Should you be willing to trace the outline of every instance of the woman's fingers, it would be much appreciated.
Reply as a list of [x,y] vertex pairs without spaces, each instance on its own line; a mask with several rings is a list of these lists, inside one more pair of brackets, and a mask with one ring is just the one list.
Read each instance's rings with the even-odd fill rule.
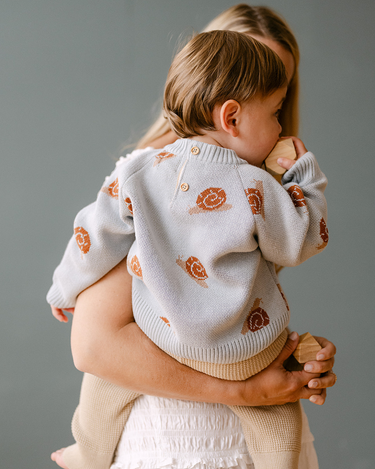
[[295,350],[298,344],[299,337],[297,333],[298,332],[292,332],[289,336],[281,352],[277,358],[276,358],[275,362],[282,365],[285,361]]
[[326,339],[322,337],[314,336],[314,337],[319,343],[323,348],[318,352],[317,356],[317,360],[326,360],[334,357],[336,353],[336,348],[334,344]]
[[332,359],[321,361],[312,361],[306,362],[304,366],[304,370],[311,373],[325,373],[331,370],[332,370],[334,363],[334,358],[330,358]]
[[337,376],[332,370],[327,373],[326,373],[321,376],[320,377],[311,379],[308,383],[308,387],[311,389],[323,389],[334,386],[337,380]]
[[304,366],[304,370],[308,372],[319,373],[326,373],[332,370],[335,360],[336,348],[334,344],[326,339],[321,337],[314,337],[323,347],[317,354],[316,360],[307,362]]
[[325,401],[326,397],[326,389],[324,389],[321,394],[312,395],[309,399],[310,401],[311,402],[318,405],[323,405]]

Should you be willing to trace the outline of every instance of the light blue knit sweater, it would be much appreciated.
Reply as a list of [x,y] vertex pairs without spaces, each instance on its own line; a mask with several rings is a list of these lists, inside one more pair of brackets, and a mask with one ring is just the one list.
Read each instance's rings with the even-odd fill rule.
[[74,222],[75,232],[53,277],[53,284],[47,296],[49,303],[61,308],[74,307],[77,295],[102,277],[127,255],[129,272],[133,275],[133,310],[137,325],[162,349],[176,356],[214,363],[233,363],[247,359],[268,347],[286,327],[289,321],[289,309],[275,273],[274,265],[295,266],[321,251],[329,241],[326,223],[326,202],[323,194],[327,182],[312,153],[308,152],[284,175],[282,187],[265,171],[242,160],[231,150],[182,138],[162,149],[137,152],[119,161],[114,171],[104,184],[96,201],[79,212]]

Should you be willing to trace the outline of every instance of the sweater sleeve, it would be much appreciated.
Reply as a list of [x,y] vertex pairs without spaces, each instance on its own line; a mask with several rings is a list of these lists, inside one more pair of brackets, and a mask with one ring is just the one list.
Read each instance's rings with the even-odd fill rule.
[[111,175],[106,179],[98,194],[96,201],[80,211],[74,221],[74,233],[68,244],[61,262],[54,272],[53,279],[53,284],[47,295],[47,302],[59,308],[67,308],[75,306],[77,296],[85,289],[100,279],[122,260],[127,254],[134,240],[134,229],[131,202],[124,194],[123,185],[123,165],[118,165]]
[[327,208],[324,192],[328,180],[321,171],[313,154],[309,151],[299,159],[290,170],[284,174],[281,185],[276,182],[273,177],[266,173],[258,179],[254,179],[245,190],[255,221],[254,235],[264,258],[269,261],[284,266],[295,266],[300,264],[325,248],[328,242],[328,232],[326,224]]

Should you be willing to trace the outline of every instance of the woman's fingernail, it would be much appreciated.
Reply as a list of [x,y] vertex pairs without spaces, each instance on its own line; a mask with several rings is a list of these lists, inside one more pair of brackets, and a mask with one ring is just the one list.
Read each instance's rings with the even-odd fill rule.
[[316,381],[311,381],[313,382],[309,383],[309,387],[311,388],[315,388],[318,387],[318,382]]
[[292,340],[296,340],[298,336],[297,332],[293,331],[295,332],[292,332],[289,336],[290,339]]
[[324,360],[325,358],[324,354],[319,354],[317,357],[318,360]]
[[308,372],[312,372],[313,370],[313,366],[311,364],[307,364],[304,366],[304,370]]
[[315,395],[311,396],[310,396],[309,400],[313,403],[317,402],[318,397]]

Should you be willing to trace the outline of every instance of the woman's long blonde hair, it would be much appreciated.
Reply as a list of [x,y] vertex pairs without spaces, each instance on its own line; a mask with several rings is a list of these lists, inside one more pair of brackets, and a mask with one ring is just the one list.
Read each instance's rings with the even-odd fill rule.
[[[299,56],[299,51],[297,42],[291,30],[285,21],[277,14],[272,10],[266,7],[252,6],[245,4],[238,4],[226,10],[209,23],[203,31],[205,32],[215,30],[230,30],[274,40],[291,53],[294,59],[294,74],[289,84],[287,94],[279,119],[283,129],[282,135],[298,135],[299,117],[299,108],[298,104],[299,90],[299,78],[298,74]],[[137,148],[144,148],[158,138],[172,130],[162,111],[159,116],[141,140],[137,143]]]

